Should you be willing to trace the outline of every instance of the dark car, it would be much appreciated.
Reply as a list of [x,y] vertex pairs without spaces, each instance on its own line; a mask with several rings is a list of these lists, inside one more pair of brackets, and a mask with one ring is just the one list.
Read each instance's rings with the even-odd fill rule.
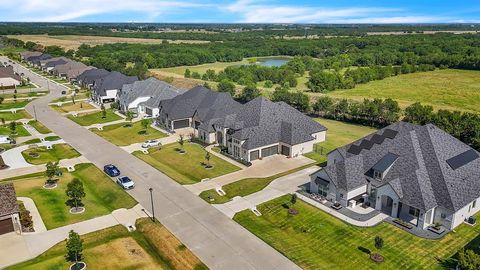
[[65,91],[61,91],[62,96],[63,95],[66,95],[67,92]]
[[109,164],[104,166],[104,172],[111,177],[115,177],[120,175],[120,170],[115,166],[111,164]]

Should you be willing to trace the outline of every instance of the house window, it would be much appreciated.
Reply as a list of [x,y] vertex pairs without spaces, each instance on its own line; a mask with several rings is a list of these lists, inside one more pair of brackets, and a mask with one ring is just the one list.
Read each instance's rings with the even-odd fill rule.
[[409,210],[409,214],[415,217],[419,217],[419,209],[415,208],[410,206]]
[[378,171],[374,171],[374,178],[378,179],[382,179],[382,173]]
[[343,198],[343,194],[340,194],[340,198]]
[[475,208],[476,206],[476,200],[474,200],[472,204],[472,208]]

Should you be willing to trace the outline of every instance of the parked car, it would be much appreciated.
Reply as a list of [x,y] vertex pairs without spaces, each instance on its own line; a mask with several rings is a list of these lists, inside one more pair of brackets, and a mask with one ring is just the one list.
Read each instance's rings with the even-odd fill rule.
[[127,176],[122,176],[118,178],[117,177],[117,182],[122,188],[127,189],[133,189],[135,186],[135,184],[133,180],[132,180]]
[[15,140],[7,136],[0,136],[0,144],[14,144],[16,143]]
[[61,94],[64,95],[68,92],[65,91],[62,91]]
[[111,164],[109,164],[104,166],[104,172],[111,177],[115,177],[120,175],[120,170],[115,166]]
[[142,145],[142,148],[146,148],[159,146],[162,144],[157,140],[149,140],[145,141]]

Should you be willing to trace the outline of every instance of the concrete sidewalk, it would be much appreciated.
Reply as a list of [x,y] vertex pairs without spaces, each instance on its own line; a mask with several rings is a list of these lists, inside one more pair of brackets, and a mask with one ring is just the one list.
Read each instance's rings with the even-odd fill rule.
[[235,160],[224,155],[220,153],[218,153],[212,150],[216,145],[210,145],[205,148],[206,150],[207,151],[213,155],[234,165],[242,169],[244,169],[248,167]]

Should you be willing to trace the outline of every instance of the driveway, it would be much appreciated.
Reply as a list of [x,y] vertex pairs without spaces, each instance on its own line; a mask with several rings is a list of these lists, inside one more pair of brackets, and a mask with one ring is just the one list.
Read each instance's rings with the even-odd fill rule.
[[314,161],[303,156],[299,156],[295,158],[288,158],[282,155],[275,155],[255,161],[251,166],[239,171],[217,177],[207,181],[203,181],[192,185],[184,186],[193,193],[197,195],[206,190],[220,188],[225,185],[247,178],[262,178],[267,177],[291,170],[314,162]]
[[[38,99],[28,104],[26,110],[32,114],[35,106],[38,120],[71,145],[100,169],[105,164],[114,162],[124,174],[128,175],[136,181],[136,188],[129,192],[140,204],[147,206],[151,205],[149,188],[153,189],[156,218],[201,260],[211,269],[259,269],[264,270],[301,269],[281,254],[219,211],[168,177],[144,162],[111,143],[62,116],[48,107],[48,102],[61,96],[60,92],[67,88],[57,84],[51,84],[51,91],[49,95]],[[23,67],[18,67],[35,83],[42,86],[46,86],[46,79],[34,74]]]

